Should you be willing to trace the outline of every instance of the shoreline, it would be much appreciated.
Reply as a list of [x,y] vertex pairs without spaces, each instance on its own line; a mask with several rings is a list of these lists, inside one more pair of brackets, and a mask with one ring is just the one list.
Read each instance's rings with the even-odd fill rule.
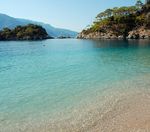
[[[62,113],[58,114],[56,119],[51,118],[43,119],[33,119],[17,123],[11,122],[13,124],[4,124],[8,127],[0,126],[0,127],[3,132],[22,132],[26,131],[31,132],[43,132],[50,131],[55,132],[59,131],[64,132],[95,132],[99,131],[106,132],[104,131],[111,132],[135,132],[139,131],[142,132],[146,132],[150,131],[150,91],[149,87],[150,85],[149,78],[150,80],[150,75],[143,76],[133,80],[124,81],[114,85],[112,88],[105,90],[101,97],[100,97],[99,93],[89,102],[86,100],[81,103],[78,108],[76,107],[66,111],[66,113]],[[144,79],[146,79],[144,85],[142,83]],[[125,88],[120,88],[120,84]],[[95,91],[95,93],[99,91]]]
[[[147,81],[143,86],[141,78],[138,79],[135,79],[133,83],[132,81],[127,85],[126,85],[128,81],[124,81],[122,82],[126,89],[121,89],[115,88],[115,92],[113,88],[106,90],[103,96],[95,98],[90,104],[86,104],[81,106],[82,107],[78,109],[80,110],[75,110],[72,114],[74,119],[70,118],[69,118],[64,121],[59,121],[61,122],[55,123],[58,124],[54,127],[54,131],[58,131],[61,130],[64,132],[99,132],[97,131],[104,132],[136,132],[138,131],[143,132],[149,132],[150,130],[150,88],[149,90],[150,83]],[[150,78],[149,74],[147,77],[149,77]],[[68,123],[63,123],[63,122],[67,122]],[[62,125],[58,125],[62,123]],[[119,87],[118,83],[117,86]]]

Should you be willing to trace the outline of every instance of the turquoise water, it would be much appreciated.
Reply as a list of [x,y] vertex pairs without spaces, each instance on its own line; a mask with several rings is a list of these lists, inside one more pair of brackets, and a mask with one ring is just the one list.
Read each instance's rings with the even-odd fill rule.
[[68,108],[76,105],[80,102],[85,98],[89,98],[90,92],[91,92],[97,89],[103,89],[103,85],[110,85],[113,83],[127,79],[131,79],[138,76],[150,73],[150,41],[109,41],[75,40],[69,39],[71,40],[52,40],[29,42],[0,42],[0,122],[12,120],[15,121],[19,120],[19,121],[32,116],[41,118],[48,115],[52,115],[57,112],[64,111]]

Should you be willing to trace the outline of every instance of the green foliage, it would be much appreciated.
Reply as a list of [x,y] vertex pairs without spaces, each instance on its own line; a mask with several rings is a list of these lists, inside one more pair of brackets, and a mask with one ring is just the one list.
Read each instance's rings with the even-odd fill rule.
[[125,35],[134,28],[139,26],[143,26],[150,27],[150,4],[145,4],[145,5],[139,0],[137,0],[137,2],[135,6],[123,7],[115,7],[112,9],[108,9],[103,12],[99,13],[96,18],[96,20],[90,28],[84,31],[85,33],[89,33],[94,31],[107,32],[112,31],[117,35]]
[[0,32],[0,40],[39,40],[48,38],[48,35],[45,29],[40,26],[32,24],[30,24],[26,26],[18,26],[14,29],[5,28],[1,31]]
[[118,8],[119,7],[115,7],[112,9],[107,9],[103,12],[99,13],[96,18],[99,22],[100,21],[109,17],[114,16],[120,16],[124,15],[122,16],[132,14],[138,11],[141,7],[138,5],[139,6],[135,6],[125,7],[126,6],[122,7]]

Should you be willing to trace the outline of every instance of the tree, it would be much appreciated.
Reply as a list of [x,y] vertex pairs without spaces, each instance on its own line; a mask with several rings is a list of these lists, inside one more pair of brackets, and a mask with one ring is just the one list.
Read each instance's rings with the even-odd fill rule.
[[3,28],[3,32],[9,32],[12,31],[8,28]]
[[112,11],[114,10],[110,9],[106,9],[108,10],[104,10],[106,11],[104,12],[106,17],[111,17],[112,15]]
[[137,0],[136,4],[135,4],[138,9],[141,9],[143,5],[143,4],[141,0]]
[[102,12],[98,14],[96,18],[99,20],[102,20],[105,16],[105,14],[106,13]]
[[52,37],[48,37],[48,35],[45,29],[40,26],[31,24],[30,24],[26,26],[19,26],[14,29],[5,28],[1,31],[0,32],[0,40],[40,40],[50,38]]

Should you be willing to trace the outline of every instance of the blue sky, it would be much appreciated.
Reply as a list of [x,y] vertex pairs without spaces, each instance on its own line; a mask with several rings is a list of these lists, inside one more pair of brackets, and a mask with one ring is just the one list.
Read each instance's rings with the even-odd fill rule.
[[43,22],[48,23],[56,27],[66,28],[71,30],[80,31],[88,25],[91,24],[97,14],[107,8],[111,8],[117,6],[124,6],[131,5],[135,4],[136,0],[0,0],[0,13],[8,14],[8,15],[19,18],[24,18]]

